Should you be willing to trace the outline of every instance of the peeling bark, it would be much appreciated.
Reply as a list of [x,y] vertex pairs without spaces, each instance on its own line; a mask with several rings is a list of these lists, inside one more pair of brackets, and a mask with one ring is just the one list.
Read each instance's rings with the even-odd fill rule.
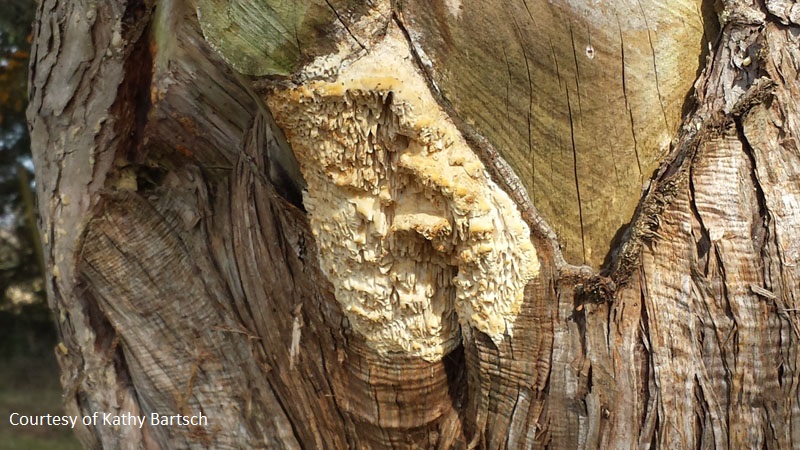
[[[664,67],[660,55],[694,60],[705,50],[702,27],[664,25],[678,16],[700,22],[700,5],[616,4],[595,14],[576,4],[441,2],[314,3],[304,14],[267,1],[246,27],[223,26],[224,4],[212,1],[102,2],[48,1],[40,4],[31,69],[30,123],[48,275],[47,289],[63,341],[58,351],[68,413],[192,414],[201,411],[209,418],[209,427],[81,427],[77,432],[87,448],[793,448],[800,445],[798,279],[800,216],[799,33],[791,4],[722,2],[718,37],[689,94],[695,66]],[[268,30],[264,48],[251,47],[250,29]],[[553,29],[533,26],[551,16],[557,19]],[[613,231],[633,214],[632,221],[612,239]],[[636,18],[625,26],[622,11]],[[264,19],[275,29],[256,27]]]

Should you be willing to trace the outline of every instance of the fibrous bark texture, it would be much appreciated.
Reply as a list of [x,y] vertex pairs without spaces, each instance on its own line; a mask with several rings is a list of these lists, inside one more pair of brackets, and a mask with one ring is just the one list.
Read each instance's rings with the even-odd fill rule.
[[209,426],[80,427],[77,434],[88,448],[642,448],[791,449],[800,445],[799,351],[800,169],[800,49],[797,7],[785,2],[728,1],[714,7],[699,3],[478,1],[320,2],[178,0],[93,2],[44,0],[39,7],[31,69],[29,114],[48,271],[47,288],[63,341],[58,350],[68,413],[206,414]]

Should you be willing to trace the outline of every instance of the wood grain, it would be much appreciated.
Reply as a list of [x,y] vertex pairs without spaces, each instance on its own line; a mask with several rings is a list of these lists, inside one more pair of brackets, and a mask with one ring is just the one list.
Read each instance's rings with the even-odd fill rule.
[[684,103],[696,77],[707,43],[714,36],[706,36],[700,2],[684,1],[667,4],[649,1],[601,3],[522,0],[499,2],[465,0],[450,2],[409,1],[400,3],[403,21],[430,77],[456,114],[489,140],[520,178],[535,206],[558,234],[567,262],[599,267],[608,253],[610,239],[630,220],[643,186],[667,151],[679,124]]

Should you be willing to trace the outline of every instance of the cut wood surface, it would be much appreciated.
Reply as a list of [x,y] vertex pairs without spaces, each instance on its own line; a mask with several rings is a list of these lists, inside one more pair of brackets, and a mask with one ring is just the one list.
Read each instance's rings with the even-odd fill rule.
[[[359,16],[371,11],[371,2],[360,2],[352,0],[314,0],[301,2],[282,0],[263,2],[243,0],[196,0],[197,14],[205,37],[212,46],[221,50],[221,54],[232,67],[245,74],[252,75],[290,75],[315,57],[335,53],[340,43],[329,37],[335,33],[345,33],[351,37],[347,43],[352,47],[364,48],[351,29]],[[381,30],[387,18],[373,22],[372,33]]]
[[30,123],[50,300],[62,338],[57,350],[69,414],[103,412],[207,415],[207,427],[77,427],[86,448],[437,448],[441,449],[744,448],[790,449],[800,446],[799,348],[800,116],[800,31],[795,7],[785,2],[659,3],[645,1],[602,3],[513,1],[237,2],[166,0],[156,2],[44,0],[39,6],[31,68]]
[[509,2],[472,0],[437,2],[413,1],[401,2],[400,14],[425,71],[455,113],[491,142],[520,178],[535,206],[557,232],[567,261],[599,268],[610,249],[611,239],[631,218],[644,186],[668,151],[710,40],[716,39],[714,24],[705,27],[701,1],[675,1],[667,3],[646,0],[609,2],[522,0]]

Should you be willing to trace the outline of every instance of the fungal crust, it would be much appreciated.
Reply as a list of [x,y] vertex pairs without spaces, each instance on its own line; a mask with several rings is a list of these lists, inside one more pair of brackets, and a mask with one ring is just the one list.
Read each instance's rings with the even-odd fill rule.
[[415,66],[407,44],[397,29],[390,29],[382,42],[340,72],[333,81],[316,81],[270,93],[268,103],[292,146],[308,185],[304,200],[317,243],[320,262],[351,325],[374,348],[383,352],[400,352],[436,361],[459,345],[461,325],[468,325],[499,341],[513,334],[513,324],[522,304],[524,287],[538,273],[539,265],[528,227],[511,198],[490,178],[485,167],[432,96]]

